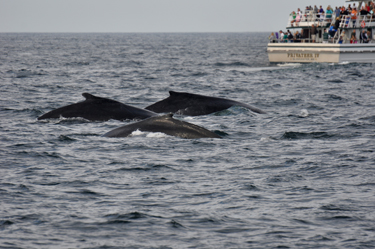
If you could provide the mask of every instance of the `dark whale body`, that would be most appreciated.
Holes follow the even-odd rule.
[[[260,114],[264,114],[265,112],[259,109],[243,103],[232,100],[222,98],[212,97],[202,95],[180,92],[169,91],[170,96],[165,99],[155,103],[145,108],[146,109],[158,113],[165,113],[169,112],[183,115],[194,116],[205,115],[224,110],[229,108],[232,106],[240,106],[248,109],[252,111]]]
[[[156,113],[147,110],[134,107],[109,99],[95,96],[88,93],[84,93],[81,95],[87,99],[85,101],[58,108],[47,113],[37,118],[39,120],[53,118],[58,118],[63,117],[67,118],[80,117],[92,121],[106,121],[112,119],[118,120],[137,119],[143,119],[158,115]]]
[[[186,122],[174,119],[172,114],[168,114],[166,115],[153,117],[134,123],[120,127],[110,131],[103,136],[108,137],[126,137],[130,135],[135,131],[139,130],[145,132],[161,132],[171,136],[190,139],[201,138],[221,138],[220,136],[202,127]]]

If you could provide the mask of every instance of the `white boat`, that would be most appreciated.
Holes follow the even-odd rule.
[[[267,49],[270,63],[309,63],[313,62],[324,63],[341,63],[345,62],[370,63],[375,62],[375,14],[360,15],[360,8],[371,1],[346,1],[346,5],[357,6],[358,14],[355,19],[350,13],[339,16],[337,21],[334,9],[331,17],[326,15],[316,14],[311,11],[306,11],[301,15],[294,18],[290,16],[287,26],[287,30],[301,30],[303,34],[302,38],[297,38],[284,40],[279,38],[270,40]],[[364,30],[367,34],[368,40],[364,42],[360,39],[360,34]],[[313,41],[311,34],[313,24],[317,31],[315,41]],[[337,25],[337,31],[329,34],[328,30],[331,25]],[[351,43],[350,39],[354,31],[357,42]]]

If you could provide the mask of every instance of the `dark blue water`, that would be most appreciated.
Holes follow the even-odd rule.
[[[228,33],[224,34],[0,34],[0,248],[375,248],[375,137],[374,64],[347,64],[269,65],[266,51],[267,33]],[[82,101],[81,93],[86,92],[142,108],[167,97],[169,89],[232,99],[258,107],[269,114],[257,115],[245,109],[236,107],[211,115],[196,117],[176,116],[181,119],[221,133],[224,139],[182,139],[159,134],[143,133],[127,138],[104,138],[103,134],[125,123],[120,121],[92,122],[76,119],[37,121],[38,116],[55,108]]]

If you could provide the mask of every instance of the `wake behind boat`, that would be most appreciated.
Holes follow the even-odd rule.
[[[270,36],[270,42],[267,48],[270,63],[308,63],[315,62],[338,63],[347,62],[370,63],[375,62],[375,5],[373,1],[346,1],[346,6],[333,9],[329,6],[325,10],[316,6],[313,8],[307,7],[303,14],[300,9],[292,12],[289,19],[286,27],[289,32],[278,32]],[[290,31],[294,31],[294,34]]]

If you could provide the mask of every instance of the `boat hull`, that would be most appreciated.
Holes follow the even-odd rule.
[[[267,49],[270,63],[273,63],[329,63],[355,62],[360,63],[371,63],[375,62],[375,43],[361,44],[347,44],[315,43],[269,43]]]

